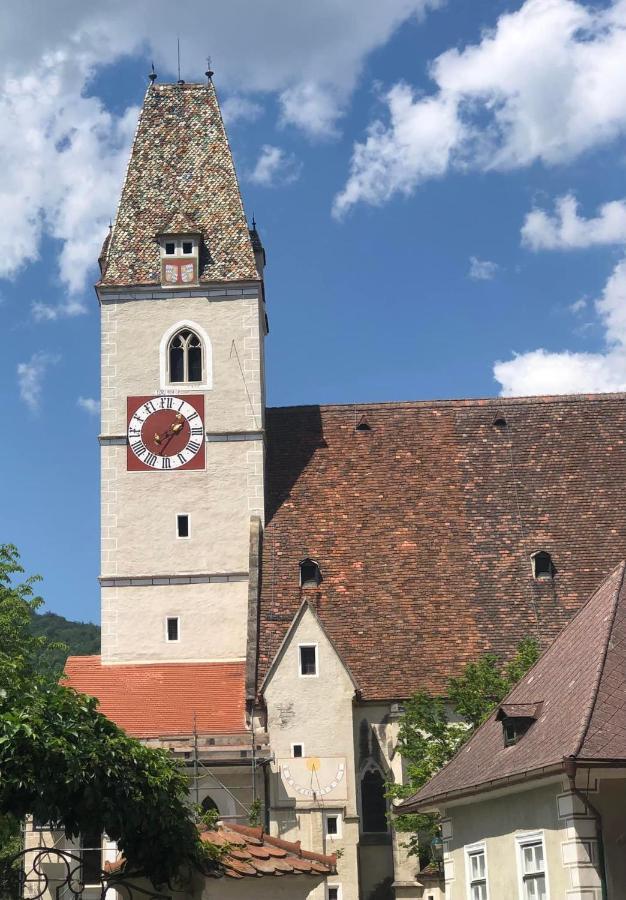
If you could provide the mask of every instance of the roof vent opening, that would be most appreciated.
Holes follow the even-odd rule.
[[[368,421],[366,416],[364,414],[355,426],[355,430],[358,432],[367,432],[372,431],[372,428]]]
[[[549,580],[553,579],[557,571],[549,552],[541,550],[531,554],[531,562],[533,577],[536,580]]]
[[[508,427],[508,423],[503,413],[497,413],[492,422],[492,426],[498,429],[503,430]]]
[[[310,558],[306,558],[299,563],[300,577],[300,586],[303,588],[317,588],[320,584],[322,580],[321,568],[317,562]]]
[[[536,703],[502,704],[496,715],[496,720],[502,722],[504,745],[506,747],[513,746],[519,742],[541,715],[543,702]]]

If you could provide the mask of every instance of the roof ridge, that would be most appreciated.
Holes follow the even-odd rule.
[[[626,392],[600,392],[602,393],[576,394],[532,395],[516,397],[466,397],[414,400],[336,403],[314,403],[267,407],[268,411],[278,411],[316,408],[323,410],[383,409],[387,408],[400,409],[483,406],[487,408],[505,406],[549,405],[559,403],[572,403],[606,402],[618,400],[626,400]]]
[[[617,569],[621,568],[621,576],[614,592],[613,605],[610,624],[607,629],[602,656],[596,674],[591,701],[588,705],[583,720],[580,735],[573,756],[577,757],[582,749],[587,735],[596,705],[600,685],[604,671],[617,611],[621,594],[623,589],[626,572],[626,561],[622,560],[618,566],[606,578],[595,593],[594,596],[610,578],[614,576]],[[572,621],[587,607],[586,603]]]

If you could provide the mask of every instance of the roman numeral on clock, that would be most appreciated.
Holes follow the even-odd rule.
[[[163,470],[167,469],[171,469],[171,462],[169,458],[167,457],[161,457],[161,467]]]
[[[187,445],[185,449],[189,450],[192,454],[195,454],[200,448],[201,444],[195,441],[191,440],[190,440]]]
[[[135,455],[140,456],[140,457],[148,451],[143,442],[143,441],[139,440],[131,444],[131,448]]]
[[[202,436],[203,434],[203,429],[201,426],[197,426],[191,429],[191,435],[194,436]]]
[[[182,453],[178,453],[177,456],[178,459],[181,464],[185,464],[188,461],[186,456]]]
[[[157,460],[157,456],[153,453],[149,452],[143,461],[146,465],[154,467],[156,464]]]

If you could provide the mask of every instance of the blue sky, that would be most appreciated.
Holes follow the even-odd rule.
[[[439,398],[626,389],[626,208],[624,136],[626,121],[626,2],[435,0],[329,0],[301,9],[281,0],[230,3],[226,9],[191,0],[181,4],[182,75],[200,81],[211,53],[247,212],[255,215],[268,255],[268,398],[271,405]],[[0,157],[5,178],[0,193],[0,304],[4,341],[2,360],[3,442],[2,540],[17,543],[28,571],[42,573],[48,608],[74,618],[98,621],[98,435],[99,358],[95,260],[109,217],[113,216],[151,60],[163,81],[175,78],[176,43],[164,0],[86,4],[77,0],[27,1],[20,10],[0,12]]]

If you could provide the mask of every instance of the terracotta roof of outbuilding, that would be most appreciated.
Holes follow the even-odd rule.
[[[564,758],[571,757],[581,762],[621,761],[626,766],[626,563],[622,562],[602,584],[588,602],[506,699],[504,707],[541,703],[538,719],[514,746],[504,746],[502,725],[498,709],[446,766],[414,796],[401,805],[402,812],[431,806],[461,793],[469,793],[500,786],[504,781],[528,777],[561,768]]]
[[[244,695],[244,663],[238,662],[133,664],[129,665],[102,665],[100,656],[68,657],[65,668],[67,679],[64,683],[78,691],[98,698],[100,711],[131,735],[142,738],[191,734],[194,729],[194,715],[197,732],[207,734],[236,734],[246,731]]]
[[[99,284],[105,286],[160,284],[159,247],[154,235],[164,230],[175,216],[194,223],[203,236],[200,258],[200,282],[259,280],[231,153],[213,85],[209,84],[155,84],[148,88],[141,113],[115,224],[103,263],[103,273]]]
[[[449,677],[486,651],[508,657],[525,634],[538,634],[546,647],[578,610],[602,577],[626,556],[626,518],[622,509],[626,485],[626,394],[277,408],[267,410],[267,511],[260,610],[260,649],[258,679],[260,685],[305,594],[360,686],[364,699],[403,699],[420,688],[444,694]],[[551,552],[558,573],[554,579],[533,580],[530,556],[537,549]],[[307,555],[320,562],[323,580],[317,589],[299,587],[298,564]],[[506,416],[506,427],[493,426],[495,413]],[[371,431],[355,430],[364,413]]]
[[[224,856],[220,857],[219,864],[211,874],[217,877],[223,875],[236,879],[269,875],[280,877],[286,875],[307,875],[319,878],[336,873],[337,854],[328,855],[302,850],[300,841],[292,842],[273,837],[265,833],[262,827],[252,827],[235,824],[220,824],[213,830],[199,824],[198,829],[202,840],[219,847],[225,848]],[[124,867],[124,858],[120,855],[116,860],[105,864],[105,872],[117,872]]]
[[[292,842],[273,837],[265,833],[261,827],[256,828],[234,824],[222,825],[216,830],[201,830],[201,838],[211,843],[228,848],[221,860],[225,875],[237,879],[249,876],[255,877],[267,875],[281,876],[289,874],[299,875],[304,874],[319,877],[336,873],[336,855],[326,855],[302,850],[300,841]]]

